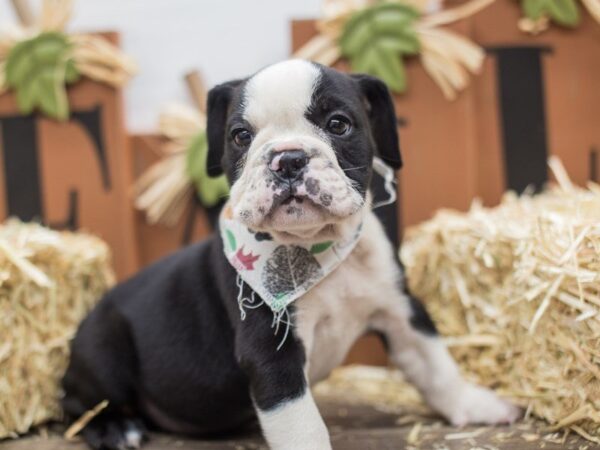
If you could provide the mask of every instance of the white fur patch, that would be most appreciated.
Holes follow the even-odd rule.
[[[265,412],[257,408],[258,417],[266,440],[272,450],[330,450],[331,446],[327,429],[321,417],[310,391],[308,390],[301,397],[284,402],[275,408]]]
[[[289,60],[272,65],[259,72],[249,80],[244,91],[244,118],[257,129],[262,129],[268,126],[275,126],[283,130],[290,131],[297,128],[310,104],[314,88],[320,75],[320,71],[315,65],[303,60]]]
[[[134,423],[128,421],[125,428],[125,440],[126,448],[131,449],[138,449],[142,446],[143,434]]]

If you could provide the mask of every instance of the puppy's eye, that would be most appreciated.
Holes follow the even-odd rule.
[[[249,146],[253,138],[252,133],[248,130],[243,128],[239,128],[232,131],[232,137],[235,143],[240,147],[245,147]]]
[[[336,115],[329,119],[326,127],[327,131],[335,135],[341,136],[347,134],[351,128],[351,124],[349,119],[340,115]]]

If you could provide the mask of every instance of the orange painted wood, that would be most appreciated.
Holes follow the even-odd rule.
[[[134,247],[133,211],[129,197],[130,179],[129,159],[126,154],[126,136],[124,124],[122,91],[85,78],[68,88],[68,98],[71,111],[85,110],[97,107],[101,108],[101,133],[106,152],[111,184],[110,189],[104,189],[101,179],[100,168],[93,144],[85,131],[72,118],[62,123],[36,113],[36,127],[39,145],[38,150],[43,207],[45,215],[42,219],[45,223],[58,223],[64,221],[68,213],[69,191],[76,190],[79,196],[77,205],[80,228],[98,235],[108,243],[112,251],[117,277],[124,278],[138,268]],[[14,93],[8,92],[0,96],[0,116],[19,115]],[[0,170],[0,217],[5,218],[7,213],[4,170]],[[112,41],[118,44],[118,36],[114,33],[104,33]],[[4,148],[0,150],[4,163]]]

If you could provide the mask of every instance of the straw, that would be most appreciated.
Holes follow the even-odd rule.
[[[86,234],[53,231],[36,224],[25,224],[13,219],[0,226],[0,438],[13,437],[26,432],[33,426],[61,417],[59,402],[60,391],[59,384],[68,360],[68,344],[81,320],[106,289],[113,283],[109,249],[100,239]]]
[[[500,205],[494,208],[484,208],[475,203],[468,213],[441,211],[430,221],[409,230],[402,252],[409,282],[415,294],[423,299],[443,335],[456,340],[451,350],[468,377],[498,390],[529,409],[531,413],[559,429],[567,427],[580,434],[579,429],[596,438],[600,436],[600,341],[600,196],[596,187],[586,189],[574,186],[559,160],[553,158],[549,163],[559,184],[540,195],[518,197],[510,193],[505,195]],[[468,336],[488,335],[498,342],[494,345],[471,345]],[[462,300],[466,291],[473,302],[467,303]]]

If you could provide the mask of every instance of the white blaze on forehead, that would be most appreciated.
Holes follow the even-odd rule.
[[[304,119],[304,115],[310,106],[312,95],[320,74],[318,67],[311,63],[301,60],[288,60],[268,67],[259,72],[248,81],[244,94],[244,118],[251,124],[258,129],[271,125],[288,129],[292,128]]]

